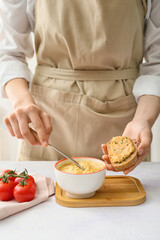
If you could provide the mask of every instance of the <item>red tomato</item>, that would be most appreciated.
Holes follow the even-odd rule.
[[[26,180],[27,182],[30,181],[34,184],[36,184],[34,178],[30,175],[28,175],[28,178]],[[14,184],[17,184],[24,179],[20,177],[16,177],[14,182],[16,183]]]
[[[19,202],[27,202],[33,200],[35,196],[36,192],[36,188],[35,184],[34,184],[30,181],[27,182],[27,180],[25,185],[23,185],[17,184],[14,189],[13,192],[14,198]]]
[[[11,171],[14,175],[18,175],[17,174],[16,172],[12,170],[6,169],[7,170],[3,170],[0,175],[1,176],[6,173],[10,174],[11,173],[7,173]],[[10,182],[11,181],[14,181],[15,179],[15,177],[9,177]]]
[[[9,182],[6,182],[0,181],[0,200],[3,201],[7,201],[13,199],[13,190],[15,186],[14,182],[10,180],[7,181]]]

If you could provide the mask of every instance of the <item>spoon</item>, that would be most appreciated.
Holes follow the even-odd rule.
[[[59,150],[52,145],[50,144],[47,145],[49,146],[62,155],[66,158],[73,162],[80,168],[83,170],[85,170],[78,162],[71,158],[67,156]],[[31,128],[30,129],[30,130],[33,134],[36,139],[36,140],[40,142],[39,138],[38,137],[37,132]]]
[[[76,164],[77,166],[83,170],[85,170],[78,162],[71,158],[67,156],[59,150],[52,145],[50,144],[47,145],[49,146],[62,155],[66,158],[70,160]]]

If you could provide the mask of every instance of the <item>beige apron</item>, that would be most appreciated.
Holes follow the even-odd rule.
[[[123,5],[121,0],[75,0],[71,1],[57,0],[37,0],[35,3],[35,43],[38,65],[33,80],[31,88],[31,92],[38,106],[39,106],[52,117],[53,130],[49,142],[70,156],[87,156],[101,158],[102,156],[101,144],[107,142],[111,137],[122,134],[127,123],[132,120],[136,107],[136,103],[132,93],[134,82],[138,75],[138,69],[143,57],[143,38],[145,10],[146,2],[143,0],[123,0]],[[48,147],[46,148],[39,146],[31,146],[23,140],[19,149],[18,160],[58,160],[64,158]]]

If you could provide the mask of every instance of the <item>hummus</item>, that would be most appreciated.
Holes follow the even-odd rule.
[[[85,170],[80,169],[77,165],[73,163],[69,163],[64,165],[59,168],[59,170],[60,170],[67,173],[79,174],[92,173],[102,170],[104,168],[104,164],[102,163],[92,161],[88,161],[82,160],[84,161],[77,161]]]

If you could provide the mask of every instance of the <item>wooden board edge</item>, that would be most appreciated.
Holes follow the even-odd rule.
[[[77,202],[77,203],[72,204],[72,202],[70,202],[56,198],[56,202],[60,205],[64,207],[78,208],[91,207],[120,207],[135,206],[139,205],[145,202],[146,198],[144,195],[144,197],[139,200],[138,200],[135,202],[130,201],[128,204],[128,202],[126,203],[125,201],[120,204],[116,202],[114,202],[108,203],[110,202],[104,203],[100,203],[102,204],[97,206],[97,204],[95,203],[90,202],[86,203],[87,202],[81,203]]]

